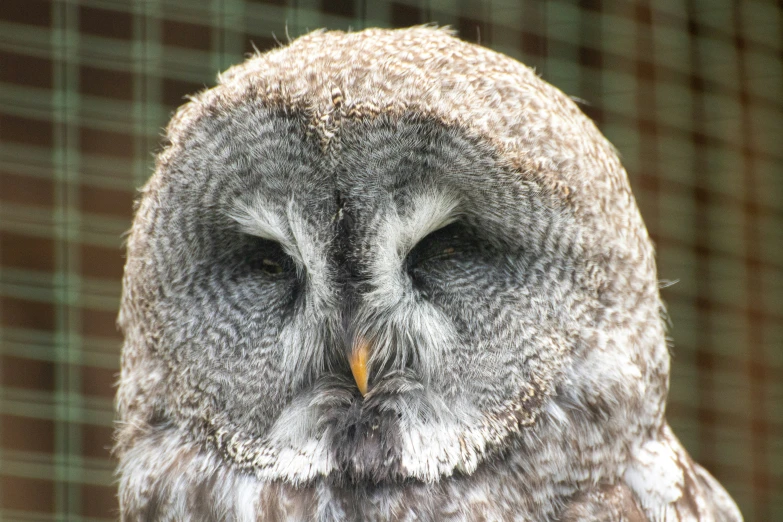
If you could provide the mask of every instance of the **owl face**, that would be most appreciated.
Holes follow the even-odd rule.
[[[495,79],[442,79],[455,57],[413,71],[399,55],[382,71],[356,60],[308,54],[306,39],[298,53],[311,59],[274,72],[275,54],[225,75],[222,86],[201,95],[180,111],[169,131],[170,141],[144,194],[130,241],[121,322],[127,337],[119,405],[129,423],[182,432],[199,447],[217,451],[223,460],[263,478],[302,484],[319,477],[356,482],[435,481],[455,473],[471,474],[486,459],[536,436],[539,426],[559,432],[575,425],[597,438],[637,432],[662,418],[667,364],[651,248],[615,154],[573,104],[516,63],[496,57]],[[450,37],[422,28],[427,45],[454,45]],[[487,63],[486,50],[464,51],[461,61]],[[443,102],[468,104],[473,115],[439,108]],[[588,427],[601,418],[600,432]]]

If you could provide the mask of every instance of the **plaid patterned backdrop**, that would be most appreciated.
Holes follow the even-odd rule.
[[[134,192],[148,177],[162,128],[184,95],[214,84],[215,74],[256,48],[263,50],[314,28],[357,29],[369,26],[403,26],[428,22],[452,25],[462,36],[523,60],[566,93],[583,100],[583,108],[621,152],[642,211],[658,249],[660,278],[680,281],[663,291],[673,323],[674,354],[669,419],[690,452],[723,482],[751,521],[783,520],[783,8],[779,1],[677,0],[602,1],[464,0],[332,1],[328,0],[254,1],[0,0],[0,519],[5,520],[110,520],[117,516],[111,447],[112,403],[121,340],[114,326],[123,264],[122,235],[130,226]]]

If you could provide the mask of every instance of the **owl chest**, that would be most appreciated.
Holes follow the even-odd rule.
[[[556,488],[543,476],[547,471],[536,477],[527,476],[510,461],[497,462],[469,476],[456,475],[434,483],[407,482],[384,485],[337,485],[325,479],[311,486],[298,488],[287,485],[269,485],[261,496],[261,520],[300,521],[450,521],[454,522],[483,521],[541,521],[552,520],[578,486],[563,486]]]
[[[454,485],[408,485],[361,487],[340,487],[323,484],[309,488],[289,490],[281,495],[279,490],[275,492],[275,497],[266,507],[258,520],[303,521],[411,521],[447,521],[534,520],[521,499],[492,497],[488,487],[471,488]]]

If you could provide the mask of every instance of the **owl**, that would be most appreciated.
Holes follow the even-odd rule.
[[[571,100],[514,59],[459,40],[443,28],[419,28],[311,33],[275,50],[252,57],[220,75],[217,86],[193,96],[173,117],[153,176],[142,190],[128,244],[119,324],[125,336],[117,401],[120,506],[123,520],[210,521],[579,521],[737,521],[742,515],[720,484],[690,458],[664,419],[670,360],[652,246],[616,152]]]

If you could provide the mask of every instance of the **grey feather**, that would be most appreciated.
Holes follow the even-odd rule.
[[[196,95],[173,116],[154,175],[143,190],[129,241],[120,322],[125,338],[117,406],[121,511],[124,520],[742,520],[730,497],[706,471],[692,462],[664,421],[669,364],[653,249],[615,150],[570,99],[518,62],[430,27],[403,29],[313,33],[225,71],[216,87]],[[350,373],[350,352],[359,341],[369,344],[369,392],[362,397]]]

